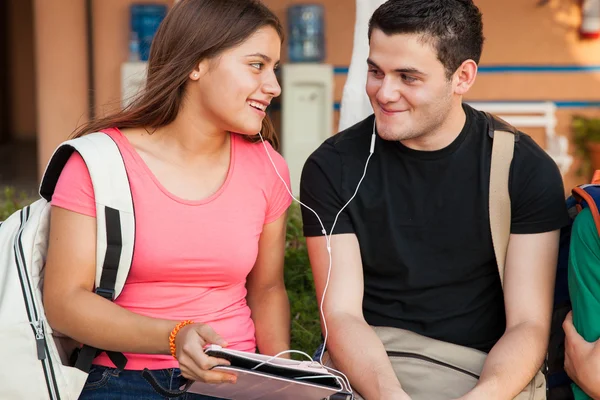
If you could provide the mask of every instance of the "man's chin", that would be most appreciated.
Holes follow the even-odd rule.
[[[410,136],[409,131],[404,123],[401,130],[399,124],[377,123],[377,130],[378,134],[382,139],[390,141],[395,141],[404,140],[405,138]]]

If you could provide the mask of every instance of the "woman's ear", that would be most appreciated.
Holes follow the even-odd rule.
[[[196,81],[198,80],[207,72],[208,68],[208,62],[207,60],[203,60],[190,72],[189,77],[192,80]]]

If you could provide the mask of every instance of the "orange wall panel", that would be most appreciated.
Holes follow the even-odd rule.
[[[85,60],[86,49],[85,36],[85,14],[84,3],[79,0],[58,0],[51,2],[44,0],[34,0],[34,7],[38,122],[38,170],[41,174],[57,145],[68,137],[78,125],[85,122],[88,117],[87,86],[87,72]]]
[[[600,98],[600,73],[543,73],[535,74],[529,73],[511,74],[479,74],[474,85],[466,96],[467,99],[474,100],[571,100],[593,101]]]
[[[36,81],[35,77],[33,15],[33,5],[31,1],[17,0],[10,0],[8,4],[10,45],[9,53],[10,67],[11,124],[12,136],[17,139],[24,140],[35,139],[37,130],[36,121],[37,108],[35,99]]]
[[[325,15],[324,19],[325,29],[325,45],[327,58],[324,62],[334,65],[348,65],[351,57],[353,44],[353,34],[355,19],[355,0],[315,0],[310,2],[312,4],[320,4],[324,6]],[[307,0],[263,0],[263,3],[269,7],[280,19],[286,31],[286,39],[282,53],[282,61],[286,62],[288,59],[287,44],[288,29],[286,9],[291,5],[298,4],[306,4]]]
[[[104,115],[120,109],[121,93],[121,65],[128,60],[128,47],[130,27],[130,18],[129,5],[140,2],[136,0],[103,0],[93,2],[94,40],[95,98],[97,115]],[[169,6],[173,5],[173,0],[144,0],[144,3],[165,4]]]
[[[481,65],[600,65],[600,40],[583,41],[577,36],[581,13],[575,1],[553,0],[540,7],[537,0],[474,0],[483,12],[486,41]],[[505,74],[480,74],[475,85],[466,100],[545,100],[598,101],[600,97],[600,72],[581,73]],[[103,0],[94,3],[95,98],[99,115],[115,110],[120,105],[120,65],[127,60],[129,23],[129,6],[135,0]],[[351,59],[355,18],[355,0],[313,0],[325,7],[326,64],[347,67]],[[69,0],[60,0],[67,8],[76,3],[71,9],[60,11],[65,14],[78,15],[76,24],[70,28],[68,40],[71,59],[82,60],[75,66],[70,66],[79,91],[83,90],[83,97],[76,97],[78,106],[72,110],[78,117],[68,122],[71,126],[85,119],[86,104],[85,38],[82,4]],[[53,46],[63,29],[47,32],[45,27],[50,19],[45,1],[36,0],[36,29],[40,31],[36,38],[43,34],[54,39],[41,38]],[[287,32],[286,7],[306,0],[263,0],[280,18]],[[578,109],[560,109],[557,115],[560,134],[570,134],[570,118]],[[334,102],[340,102],[346,75],[335,75]],[[51,117],[47,111],[40,110],[41,126]],[[282,61],[287,62],[287,39],[282,52]],[[155,3],[173,4],[173,0],[148,0]],[[339,112],[334,112],[334,127],[338,126]],[[53,84],[42,82],[41,92]],[[544,136],[534,132],[533,136],[541,142]],[[38,47],[38,51],[47,57],[48,50]],[[49,71],[37,75],[50,79]],[[584,112],[595,113],[596,109],[583,109]],[[58,64],[55,59],[49,65]],[[52,100],[44,99],[37,104]],[[61,71],[54,71],[61,77]],[[274,115],[276,124],[278,117]]]
[[[483,64],[600,64],[600,40],[583,41],[579,39],[578,30],[581,19],[580,14],[580,8],[575,1],[551,0],[545,5],[538,6],[539,1],[535,0],[526,1],[518,0],[475,0],[483,14],[484,26],[484,32],[486,39],[482,60]]]

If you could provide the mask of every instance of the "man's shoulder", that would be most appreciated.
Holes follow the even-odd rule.
[[[515,135],[515,148],[513,161],[524,161],[527,163],[540,163],[552,166],[555,162],[548,154],[529,134],[498,118],[494,123],[496,129],[509,131]],[[476,122],[472,125],[478,130],[485,129],[485,139],[491,148],[494,139],[487,132],[490,127],[490,118],[492,115],[465,104],[465,108],[471,113],[471,117]]]
[[[329,154],[335,152],[341,155],[348,154],[363,150],[363,146],[370,146],[370,137],[373,131],[374,115],[372,114],[363,120],[348,128],[334,135],[323,142],[311,156],[319,156]]]
[[[532,158],[539,161],[544,162],[554,162],[546,150],[541,147],[530,135],[522,131],[518,131],[518,139],[515,144],[515,157],[530,159]]]
[[[527,182],[537,181],[545,185],[563,185],[563,178],[557,164],[547,151],[535,140],[531,136],[525,132],[517,130],[518,138],[515,143],[513,159],[511,165],[511,175],[519,178],[510,180],[513,182],[519,182],[520,190],[527,190]],[[535,190],[532,186],[530,189]]]
[[[303,183],[317,176],[325,175],[337,181],[343,172],[344,166],[359,156],[363,156],[365,152],[369,149],[374,119],[374,115],[371,115],[358,123],[334,135],[326,140],[309,156],[304,165],[301,180]]]

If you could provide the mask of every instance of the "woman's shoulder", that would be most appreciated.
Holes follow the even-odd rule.
[[[289,186],[290,174],[288,165],[282,154],[279,153],[270,143],[265,141],[252,142],[239,135],[236,141],[236,170],[238,165],[242,167],[243,173],[253,177],[258,177],[269,190],[283,179]],[[256,179],[248,179],[251,180],[256,182]]]
[[[272,168],[273,163],[278,167],[285,167],[287,170],[287,163],[282,155],[267,141],[262,141],[252,142],[244,138],[240,135],[238,135],[236,147],[240,149],[240,155],[245,154],[245,156],[252,155],[251,160],[258,164],[257,166],[263,168],[267,167]]]

